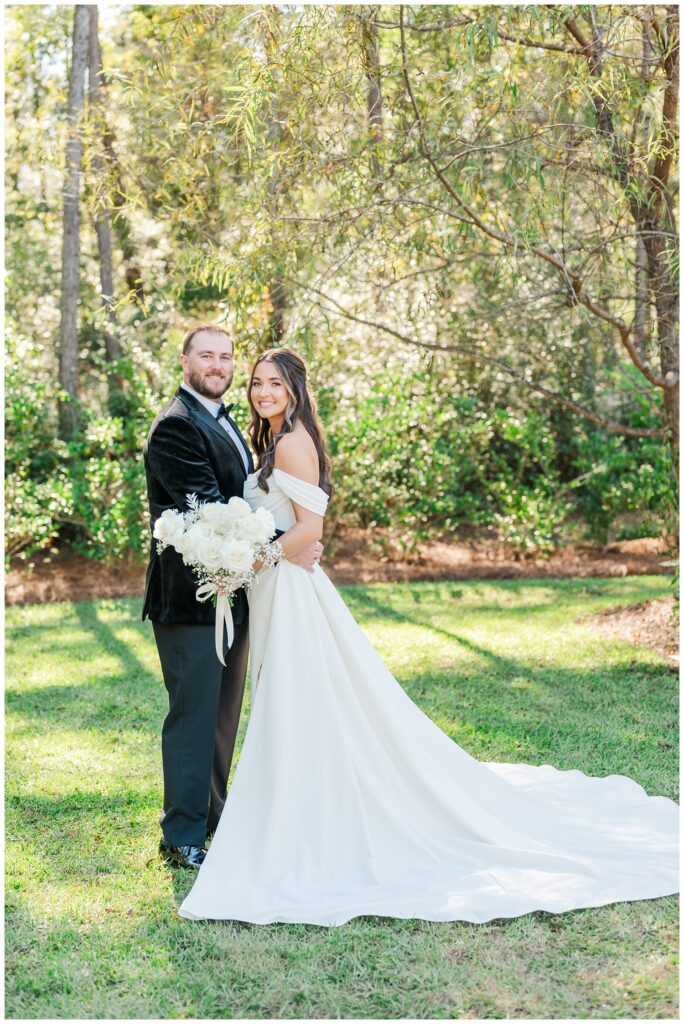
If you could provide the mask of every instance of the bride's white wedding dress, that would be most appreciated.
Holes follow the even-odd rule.
[[[666,797],[648,797],[641,786],[624,776],[588,777],[579,770],[559,771],[548,765],[481,763],[473,759],[414,705],[376,653],[323,570],[317,567],[312,575],[286,561],[262,573],[250,593],[251,715],[235,775],[215,837],[180,914],[190,919],[232,919],[254,923],[299,922],[328,926],[340,925],[359,915],[479,922],[541,910],[555,912],[677,893],[677,805]],[[281,530],[295,522],[292,502],[323,515],[328,499],[322,490],[275,468],[268,494],[258,488],[255,473],[246,480],[244,495],[252,506],[270,508]]]

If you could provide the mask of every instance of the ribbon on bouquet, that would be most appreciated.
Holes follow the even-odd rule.
[[[201,602],[208,600],[213,594],[217,595],[215,627],[215,645],[217,656],[222,664],[226,665],[223,655],[223,647],[224,625],[226,630],[228,649],[232,646],[234,638],[234,628],[231,609],[226,593],[221,593],[216,585],[212,583],[205,583],[196,590],[196,599]]]

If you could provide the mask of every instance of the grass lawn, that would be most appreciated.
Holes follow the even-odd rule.
[[[338,928],[297,925],[260,926],[182,921],[175,910],[193,882],[189,873],[167,869],[156,857],[162,792],[159,734],[166,701],[150,624],[139,622],[139,600],[13,607],[7,611],[7,950],[6,1017],[11,1018],[563,1018],[677,1018],[677,898],[670,897],[555,915],[541,913],[479,925],[362,917]],[[583,613],[668,595],[669,580],[657,576],[626,579],[405,584],[341,588],[353,612],[412,699],[471,754],[483,760],[521,761],[631,776],[653,793],[677,798],[677,679],[657,653],[598,635],[575,620]],[[249,710],[246,698],[238,749]]]

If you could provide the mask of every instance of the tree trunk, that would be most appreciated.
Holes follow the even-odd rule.
[[[635,250],[635,303],[634,328],[635,344],[638,352],[643,361],[648,360],[648,343],[650,335],[650,296],[648,272],[648,256],[642,235],[637,233]]]
[[[114,303],[114,288],[112,258],[111,228],[103,181],[105,170],[104,160],[97,140],[101,132],[103,114],[102,61],[98,33],[98,5],[90,5],[89,86],[88,94],[91,118],[96,128],[95,150],[93,156],[93,164],[96,180],[95,211],[95,224],[98,246],[102,305],[106,312],[107,320],[113,331],[117,322]],[[114,361],[121,356],[121,347],[115,335],[109,330],[104,331],[107,360]]]
[[[664,406],[666,423],[669,433],[669,443],[675,477],[678,480],[679,453],[679,351],[678,322],[679,290],[677,280],[665,262],[668,249],[668,234],[657,229],[661,226],[646,220],[645,244],[648,260],[650,286],[654,295],[657,318],[657,333],[661,372],[664,382]]]
[[[678,320],[679,291],[677,279],[668,264],[668,256],[672,257],[670,238],[676,227],[671,218],[668,184],[676,150],[679,73],[679,14],[677,5],[667,5],[665,25],[660,28],[661,35],[669,40],[662,64],[666,78],[659,132],[659,146],[646,182],[639,182],[646,194],[646,200],[631,200],[630,205],[637,232],[637,270],[636,313],[634,327],[637,346],[643,347],[645,340],[639,283],[647,297],[653,296],[656,310],[656,335],[658,343],[666,425],[675,481],[678,487],[679,447],[679,365]],[[589,44],[570,17],[564,24],[585,51],[593,75],[601,77],[603,45],[594,7],[587,15],[592,25],[592,40]],[[595,102],[598,126],[612,136],[612,151],[619,179],[623,184],[630,184],[630,171],[618,142],[610,113],[597,92]],[[651,14],[642,25],[645,40],[642,44],[644,56],[651,54]]]
[[[648,261],[650,284],[655,301],[661,372],[664,382],[664,408],[675,480],[677,485],[679,481],[679,343],[678,330],[679,292],[678,277],[669,262],[676,263],[671,237],[677,227],[671,216],[671,195],[667,187],[677,147],[679,75],[679,11],[677,5],[668,5],[666,22],[669,45],[663,64],[667,79],[663,99],[659,147],[650,174],[651,190],[648,207],[642,210],[639,227],[646,228],[644,240]]]
[[[132,229],[129,221],[124,212],[126,204],[126,198],[124,190],[121,184],[121,174],[118,161],[114,147],[114,137],[112,131],[106,131],[103,140],[106,156],[111,168],[116,168],[116,179],[118,183],[112,197],[113,207],[113,226],[122,255],[125,277],[130,296],[138,306],[142,306],[144,302],[144,285],[141,272],[138,264]]]
[[[115,171],[116,186],[111,199],[112,211],[107,216],[110,241],[109,246],[111,252],[111,231],[113,226],[122,254],[125,277],[129,293],[136,304],[142,305],[144,298],[144,289],[134,244],[132,238],[132,230],[129,222],[123,211],[126,203],[125,193],[120,183],[121,173],[114,147],[114,133],[108,128],[104,114],[104,99],[103,94],[106,84],[99,43],[98,28],[97,5],[92,5],[91,21],[93,45],[89,59],[89,65],[91,88],[91,101],[98,106],[101,113],[102,166],[107,168],[110,174]],[[103,282],[102,288],[103,294],[114,294],[107,292]],[[100,159],[99,153],[96,159]]]
[[[372,148],[372,164],[373,174],[376,179],[380,176],[380,164],[377,152],[383,129],[382,96],[380,78],[380,70],[378,44],[377,15],[377,8],[367,7],[361,21],[362,47],[362,57],[367,85],[366,100],[368,121]]]
[[[268,332],[270,346],[278,347],[282,345],[285,329],[285,316],[288,305],[288,294],[284,283],[280,277],[274,275],[269,284],[269,296],[271,308]]]
[[[282,345],[285,329],[285,320],[288,304],[288,291],[280,273],[276,269],[269,283],[269,294],[270,308],[267,336],[269,346],[278,347]],[[273,74],[277,79],[276,60],[282,32],[280,21],[283,14],[276,8],[269,8],[269,17],[264,19],[261,24],[261,37],[267,56],[269,65],[274,68]],[[282,142],[284,117],[280,110],[276,94],[272,96],[269,120],[264,134],[268,143],[276,151]],[[275,160],[267,185],[271,219],[275,228],[277,221],[277,208],[282,186],[281,177]]]
[[[72,438],[78,427],[79,418],[77,403],[78,371],[78,346],[77,317],[79,282],[79,204],[82,150],[81,128],[79,122],[83,109],[89,38],[89,11],[87,5],[75,5],[67,114],[69,133],[66,147],[65,178],[63,197],[63,231],[60,322],[59,367],[60,384],[67,397],[60,404],[60,435],[65,439]]]

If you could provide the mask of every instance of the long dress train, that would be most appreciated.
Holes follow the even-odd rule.
[[[364,635],[323,570],[311,574],[285,561],[263,572],[250,594],[251,713],[240,757],[219,825],[194,885],[178,912],[190,919],[231,919],[256,923],[299,922],[336,927],[359,915],[479,922],[541,910],[555,912],[673,894],[678,891],[677,834],[678,806],[668,798],[647,795],[642,787],[625,776],[589,777],[578,770],[558,771],[553,766],[478,762],[444,733],[410,700]],[[293,502],[324,515],[328,497],[320,489],[275,468],[266,493],[258,488],[255,473],[246,480],[244,496],[252,506],[270,508],[282,530],[295,522]]]

